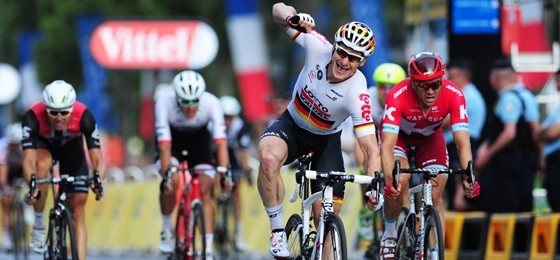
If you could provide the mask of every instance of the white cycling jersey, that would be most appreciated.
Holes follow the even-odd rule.
[[[209,92],[204,92],[200,98],[200,102],[198,105],[198,110],[194,118],[190,119],[187,118],[177,103],[175,93],[171,92],[163,95],[156,100],[155,109],[155,114],[156,136],[158,142],[167,142],[172,141],[171,128],[180,132],[188,132],[192,129],[197,129],[205,127],[209,124],[212,126],[210,131],[214,140],[227,138],[223,112],[220,108],[221,107],[219,99]]]
[[[327,71],[333,52],[333,45],[322,35],[315,31],[306,34],[302,33],[295,35],[295,40],[305,51],[305,64],[295,84],[292,99],[287,108],[290,114],[298,126],[314,134],[325,135],[336,133],[342,130],[341,124],[350,116],[357,136],[358,137],[375,134],[375,127],[372,121],[370,99],[367,89],[367,81],[361,71],[357,70],[355,74],[343,82],[331,83],[327,80]],[[292,34],[294,30],[288,30],[288,34]]]

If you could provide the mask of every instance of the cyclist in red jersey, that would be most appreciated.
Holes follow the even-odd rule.
[[[58,160],[60,174],[69,174],[74,176],[89,175],[89,170],[84,149],[84,139],[87,146],[92,170],[98,171],[102,180],[105,176],[105,168],[100,147],[99,134],[94,117],[84,104],[76,101],[76,93],[71,85],[62,80],[56,80],[44,88],[43,95],[43,101],[34,105],[25,114],[22,121],[23,135],[22,145],[23,151],[23,169],[24,177],[28,182],[32,174],[36,174],[38,178],[45,178],[52,167],[53,159]],[[71,188],[72,192],[68,199],[68,204],[71,210],[80,259],[86,259],[87,237],[84,208],[86,203],[89,187],[83,182],[74,182]],[[45,225],[43,213],[48,192],[48,185],[42,183],[34,194],[27,194],[26,199],[27,203],[34,206],[35,214],[35,221],[31,236],[31,247],[35,252],[42,253],[46,252],[45,239]],[[102,190],[92,188],[99,199],[102,195]]]
[[[408,160],[408,148],[414,146],[416,150],[416,167],[423,168],[448,168],[447,150],[441,127],[446,116],[450,115],[453,134],[462,167],[466,168],[472,157],[465,98],[459,87],[449,80],[444,78],[445,66],[439,55],[431,52],[421,52],[411,57],[408,66],[409,77],[400,82],[391,89],[386,99],[385,111],[382,121],[381,156],[383,169],[386,183],[385,192],[384,212],[385,230],[382,238],[380,254],[381,259],[396,259],[396,221],[403,204],[403,195],[408,193],[410,175],[404,173],[400,176],[398,189],[393,188],[392,172],[395,160],[400,160],[403,168],[410,167]],[[443,190],[446,184],[447,176],[442,174],[433,179],[433,201],[443,223]],[[476,189],[469,186],[465,179],[463,183],[466,197],[474,197],[479,195],[479,185],[475,184]],[[429,250],[445,250],[436,247]]]

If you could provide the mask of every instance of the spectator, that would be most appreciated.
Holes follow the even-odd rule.
[[[478,149],[475,165],[480,171],[480,178],[481,186],[489,187],[482,192],[476,209],[492,212],[511,212],[532,211],[532,192],[536,167],[538,160],[538,148],[534,141],[539,128],[538,121],[539,116],[535,98],[518,81],[518,75],[514,70],[509,59],[501,58],[495,61],[490,73],[490,83],[498,95],[498,100],[488,122],[485,139]]]
[[[557,188],[560,187],[560,112],[560,108],[557,108],[556,112],[547,117],[543,122],[542,129],[539,133],[538,137],[541,142],[545,143],[544,150],[544,155],[546,159],[545,173],[543,181],[544,187],[547,191],[547,198],[550,206],[553,212],[560,212],[560,190]],[[560,69],[555,75],[556,88],[560,91]]]

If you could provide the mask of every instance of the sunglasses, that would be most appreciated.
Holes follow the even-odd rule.
[[[335,45],[335,52],[343,59],[347,57],[350,62],[360,62],[365,58],[360,56],[352,54],[348,52],[344,49],[338,45]]]
[[[388,92],[389,90],[393,88],[394,85],[392,84],[388,84],[382,83],[377,85],[378,89],[383,90]]]
[[[442,80],[438,80],[433,82],[417,81],[412,81],[412,84],[414,88],[424,90],[422,91],[427,91],[428,89],[437,90],[442,87]]]
[[[62,117],[66,117],[70,115],[72,111],[72,109],[56,110],[51,109],[47,109],[47,112],[49,116],[54,117],[58,117],[60,115]]]
[[[191,100],[185,99],[177,99],[179,106],[184,107],[186,107],[190,105],[195,106],[197,106],[198,105],[200,101],[199,98],[196,98]]]

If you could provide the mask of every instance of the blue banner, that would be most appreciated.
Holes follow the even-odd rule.
[[[374,52],[367,60],[365,64],[361,69],[368,81],[368,86],[373,86],[374,84],[372,77],[374,69],[381,64],[390,61],[390,53],[391,51],[389,45],[388,36],[386,32],[385,11],[385,0],[350,0],[350,10],[352,19],[365,23],[373,30],[376,42],[376,47]]]
[[[84,79],[84,89],[78,95],[78,99],[85,104],[95,117],[99,128],[104,131],[112,132],[116,131],[117,126],[116,121],[112,112],[110,99],[106,92],[107,78],[107,71],[97,63],[96,63],[91,55],[89,47],[89,42],[91,33],[96,26],[103,20],[100,16],[80,16],[77,20],[77,32]]]

